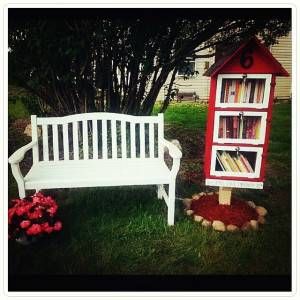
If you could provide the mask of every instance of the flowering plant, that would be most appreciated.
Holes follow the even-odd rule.
[[[8,211],[8,228],[9,238],[17,239],[25,235],[25,236],[30,237],[43,235],[45,233],[49,234],[55,231],[60,231],[62,228],[62,223],[56,219],[56,215],[58,206],[55,200],[51,196],[46,196],[39,192],[31,196],[26,197],[22,199],[15,199],[11,201],[12,205]]]

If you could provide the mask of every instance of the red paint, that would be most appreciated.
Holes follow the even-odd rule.
[[[234,198],[231,199],[231,205],[220,205],[218,201],[218,195],[214,194],[215,195],[207,195],[203,196],[198,200],[193,200],[191,203],[191,210],[193,210],[195,215],[201,216],[205,219],[212,222],[216,220],[222,221],[226,226],[231,224],[240,227],[247,222],[258,219],[258,215],[255,209],[251,207],[244,201]]]
[[[270,129],[272,114],[272,109],[274,97],[275,85],[276,76],[289,76],[289,74],[273,56],[267,48],[256,38],[253,38],[242,45],[220,65],[216,68],[212,67],[212,71],[208,70],[206,74],[211,75],[210,94],[206,129],[205,146],[204,169],[204,175],[206,179],[214,179],[233,180],[253,182],[263,182],[265,178],[266,162],[270,133]],[[270,94],[269,97],[268,107],[265,108],[233,107],[220,108],[215,106],[216,102],[216,96],[217,78],[219,74],[272,74]],[[220,144],[213,142],[214,122],[215,111],[248,111],[267,112],[267,120],[264,144],[254,144],[232,143]],[[218,176],[210,175],[211,160],[212,152],[212,145],[232,146],[233,147],[237,146],[254,147],[262,147],[263,149],[262,159],[259,177],[257,178]],[[252,55],[253,59],[253,63],[252,66],[246,69],[241,66],[240,61],[244,48],[248,49],[249,47],[253,49]]]
[[[263,73],[274,74],[278,76],[289,76],[289,74],[282,66],[274,57],[270,51],[255,37],[241,45],[237,50],[227,57],[221,65],[212,72],[207,72],[208,76],[217,76],[218,74],[235,73],[246,73],[250,74],[257,73]],[[250,68],[246,69],[242,68],[240,64],[240,59],[242,51],[247,47],[253,47],[254,64]]]

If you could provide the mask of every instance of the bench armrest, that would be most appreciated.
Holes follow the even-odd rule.
[[[180,160],[182,156],[182,153],[177,146],[176,146],[172,143],[164,139],[163,138],[162,144],[163,142],[163,146],[168,148],[169,154],[173,159],[173,162],[171,170],[170,169],[172,178],[176,178],[178,172],[180,167]]]
[[[23,160],[25,153],[33,147],[37,142],[38,141],[33,141],[28,144],[20,148],[16,151],[9,157],[8,162],[11,164],[17,164],[21,161]]]
[[[176,146],[172,143],[168,141],[165,139],[163,139],[163,146],[167,147],[170,155],[173,159],[180,159],[182,157],[182,153],[177,146]]]

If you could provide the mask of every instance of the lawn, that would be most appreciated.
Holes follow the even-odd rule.
[[[167,212],[165,204],[161,200],[157,200],[155,187],[138,187],[94,188],[44,191],[55,196],[59,204],[59,216],[63,223],[63,230],[58,234],[43,238],[29,246],[21,246],[9,240],[9,274],[16,274],[146,274],[231,274],[288,275],[291,271],[291,104],[275,104],[265,186],[264,190],[234,190],[234,194],[245,200],[253,200],[257,205],[262,205],[268,209],[267,223],[257,232],[220,233],[203,227],[184,215],[182,202],[180,198],[189,197],[196,191],[210,191],[214,188],[205,187],[202,172],[205,128],[207,106],[196,104],[181,104],[175,103],[170,106],[165,114],[165,134],[168,139],[179,139],[183,148],[183,158],[177,182],[177,193],[175,226],[171,227],[167,226]],[[17,196],[16,184],[10,174],[9,179],[9,198]]]

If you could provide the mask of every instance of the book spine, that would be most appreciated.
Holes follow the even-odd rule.
[[[242,161],[244,164],[248,171],[249,172],[255,173],[254,172],[254,171],[249,162],[247,159],[248,158],[246,158],[241,154],[240,156],[242,160]]]
[[[235,116],[233,118],[233,137],[235,140],[238,136],[238,118],[239,117]]]
[[[216,155],[217,161],[218,161],[220,166],[223,172],[224,170],[225,172],[225,168],[221,160],[221,157],[218,151],[216,151]]]
[[[249,103],[253,103],[254,101],[254,94],[256,82],[255,81],[251,81],[251,85],[249,99]]]
[[[225,93],[225,97],[224,102],[227,103],[228,103],[229,89],[229,80],[226,80]]]
[[[220,157],[222,163],[226,171],[229,172],[231,171],[230,167],[226,159],[226,155],[224,150],[222,154]]]
[[[243,137],[243,122],[244,124],[243,116],[240,117],[240,122],[239,135],[239,139],[242,139]]]
[[[226,153],[226,158],[230,167],[231,171],[236,172],[238,172],[238,168],[235,163],[230,154],[228,153]]]
[[[254,97],[253,102],[257,103],[258,101],[258,92],[259,80],[257,80],[255,84]]]
[[[244,173],[248,173],[248,172],[247,168],[246,168],[241,160],[240,156],[238,156],[236,160],[239,167],[240,171]]]
[[[235,83],[236,88],[235,91],[235,95],[234,102],[237,103],[238,103],[239,99],[239,91],[240,87],[239,80],[235,80],[236,85]]]

